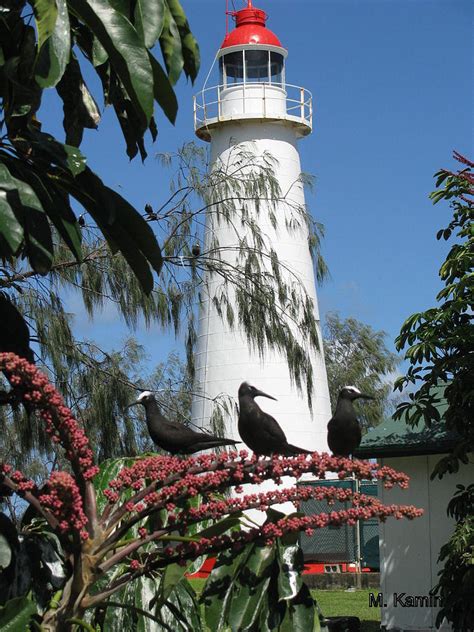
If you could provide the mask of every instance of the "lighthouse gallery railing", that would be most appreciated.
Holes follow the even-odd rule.
[[[247,83],[214,86],[204,89],[194,97],[194,126],[195,130],[220,121],[226,121],[239,118],[247,118],[252,117],[273,119],[278,118],[291,120],[312,128],[313,109],[311,92],[301,87],[285,83],[284,89],[279,86],[275,92],[275,84],[257,83]],[[283,100],[284,107],[282,111],[276,105],[280,106]],[[236,109],[236,113],[230,113],[231,109]],[[255,107],[255,101],[259,101],[258,107]],[[235,90],[235,94],[228,93]]]

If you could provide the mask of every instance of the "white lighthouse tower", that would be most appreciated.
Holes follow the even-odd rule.
[[[312,127],[312,96],[306,89],[287,84],[285,69],[286,51],[275,34],[266,28],[267,15],[248,0],[247,7],[233,13],[235,28],[227,33],[217,55],[220,74],[219,85],[204,89],[195,99],[194,107],[196,135],[211,144],[211,169],[226,165],[228,169],[239,155],[239,149],[247,150],[258,156],[270,155],[275,159],[274,174],[281,188],[287,195],[276,208],[277,226],[272,223],[270,209],[265,210],[262,200],[255,218],[262,232],[292,278],[297,278],[313,302],[315,318],[319,321],[313,264],[308,244],[308,229],[305,223],[294,230],[285,221],[291,205],[305,207],[304,192],[300,179],[301,167],[297,144],[299,139],[310,134]],[[201,299],[195,360],[197,387],[205,397],[196,397],[193,403],[192,420],[196,425],[209,426],[213,405],[212,399],[224,393],[236,398],[239,384],[246,380],[258,388],[276,397],[279,401],[261,398],[258,403],[278,420],[290,443],[312,450],[327,451],[326,426],[331,415],[326,370],[322,353],[310,352],[314,378],[313,408],[311,412],[305,395],[298,392],[291,379],[286,360],[280,353],[268,350],[263,358],[251,350],[242,329],[232,328],[218,314],[212,299],[221,289],[222,281],[213,277],[209,281],[209,293]],[[207,218],[207,240],[214,237],[224,250],[226,259],[237,264],[238,235],[224,222],[218,223],[211,217]],[[238,439],[237,418],[226,418],[225,436]]]

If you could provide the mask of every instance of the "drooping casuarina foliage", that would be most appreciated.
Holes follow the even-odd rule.
[[[162,456],[149,456],[97,465],[85,433],[46,376],[24,359],[10,353],[0,353],[0,369],[6,372],[17,397],[28,403],[44,424],[48,437],[63,450],[69,470],[54,470],[40,487],[5,462],[0,463],[0,493],[20,495],[29,506],[19,536],[6,516],[0,517],[0,557],[2,568],[0,583],[10,578],[9,589],[2,598],[6,602],[0,612],[0,622],[9,623],[16,617],[37,621],[46,632],[73,630],[76,625],[92,630],[102,629],[110,609],[128,610],[136,617],[151,618],[166,629],[171,616],[176,627],[183,615],[177,603],[186,604],[186,616],[196,616],[195,595],[183,576],[189,561],[206,555],[240,551],[254,562],[253,573],[261,583],[265,565],[277,564],[271,572],[272,577],[280,572],[275,552],[265,552],[265,547],[276,544],[281,538],[279,555],[287,555],[287,571],[296,572],[297,563],[292,561],[295,551],[284,551],[292,534],[331,525],[354,524],[358,519],[413,518],[422,514],[413,506],[384,505],[379,499],[339,488],[292,486],[245,495],[245,485],[271,480],[281,484],[283,476],[298,479],[309,472],[320,479],[330,470],[342,478],[351,474],[359,478],[376,477],[388,487],[408,485],[408,476],[377,464],[319,454],[259,459],[245,451],[204,455],[186,459]],[[259,608],[258,617],[266,626],[260,629],[277,630],[282,620],[303,617],[307,622],[311,615],[311,601],[300,585],[298,591],[291,590],[284,576],[277,584],[282,597],[265,603],[272,605],[270,611]],[[242,513],[249,509],[267,510],[273,504],[289,501],[297,502],[314,498],[347,502],[345,509],[309,516],[270,514],[264,525],[241,529],[246,520]],[[39,563],[18,565],[23,543],[34,534],[46,545],[38,551]],[[32,603],[26,596],[38,574],[38,564],[49,580],[46,591],[37,598],[39,612],[32,617]],[[217,616],[226,623],[239,616],[252,617],[251,609],[236,612],[228,601],[219,614],[214,603],[211,618]],[[213,599],[215,587],[215,574],[204,596],[204,604]],[[240,572],[240,599],[247,588]],[[129,586],[134,586],[134,600],[130,599]],[[224,495],[228,489],[234,489],[235,496]]]
[[[454,240],[439,273],[444,286],[437,296],[437,306],[411,316],[404,323],[396,342],[399,350],[407,347],[406,358],[411,362],[407,374],[398,380],[396,386],[401,389],[407,386],[415,388],[408,401],[399,405],[393,417],[402,417],[413,425],[439,423],[457,435],[458,439],[450,453],[439,460],[430,476],[434,478],[457,472],[463,464],[471,463],[474,450],[474,272],[474,163],[456,152],[453,157],[462,165],[457,172],[444,169],[435,174],[437,188],[430,196],[435,204],[443,200],[451,202],[452,218],[446,227],[438,230],[437,239]],[[437,622],[439,626],[445,616],[457,632],[461,632],[474,627],[474,613],[471,596],[474,589],[474,522],[473,487],[459,486],[448,506],[448,514],[456,519],[456,527],[450,540],[441,548],[439,560],[443,564],[435,590],[443,599]],[[443,407],[447,406],[441,418],[438,408],[441,396],[443,400]]]
[[[251,151],[239,149],[231,171],[223,165],[209,172],[206,152],[189,143],[173,156],[161,156],[162,167],[172,171],[170,190],[161,200],[147,206],[142,214],[162,245],[163,267],[151,293],[145,294],[124,256],[111,252],[91,216],[83,215],[81,228],[83,260],[79,264],[58,237],[54,262],[49,274],[40,280],[34,270],[20,273],[8,261],[0,273],[0,284],[11,306],[19,311],[28,324],[25,335],[31,335],[36,363],[48,370],[68,405],[87,428],[89,438],[101,459],[134,454],[146,447],[139,434],[144,425],[125,409],[141,389],[153,390],[169,416],[179,414],[181,421],[186,421],[186,408],[177,413],[177,396],[188,408],[192,392],[193,356],[196,308],[201,297],[205,297],[209,278],[222,284],[214,302],[231,327],[240,327],[259,353],[276,346],[288,360],[293,376],[303,384],[311,380],[311,366],[308,360],[308,349],[317,342],[314,312],[297,278],[283,273],[283,267],[257,222],[253,221],[247,208],[250,200],[258,207],[262,200],[273,210],[285,198],[274,175],[273,160],[267,155],[258,160]],[[188,364],[172,376],[172,361],[166,361],[164,369],[151,376],[144,350],[129,337],[122,349],[107,350],[101,341],[74,336],[74,319],[64,299],[65,295],[83,302],[91,319],[105,309],[122,319],[129,329],[148,327],[156,337],[166,330],[185,335]],[[21,407],[16,409],[14,426],[8,407],[0,407],[0,425],[5,431],[5,450],[17,465],[33,473],[45,462],[54,462],[60,456],[53,454],[41,428],[22,415]],[[205,248],[203,227],[206,214],[235,230],[240,266],[229,264],[226,250],[214,242]],[[321,226],[312,222],[306,209],[288,205],[288,220],[295,229],[302,223],[308,225],[318,278],[323,279],[325,268],[320,253]],[[216,433],[231,401],[215,402]],[[240,226],[249,227],[252,239],[242,240]],[[274,307],[285,303],[290,306],[285,310]],[[274,212],[274,222],[285,221]],[[19,338],[8,334],[6,341]],[[227,299],[232,291],[235,301]]]

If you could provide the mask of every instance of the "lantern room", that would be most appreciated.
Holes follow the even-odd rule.
[[[284,63],[287,52],[282,46],[276,35],[266,27],[267,16],[264,11],[253,7],[249,0],[248,7],[239,11],[229,13],[235,20],[236,28],[227,33],[218,53],[220,76],[220,83],[223,87],[237,83],[266,83],[280,86],[284,86]]]
[[[251,0],[247,0],[246,8],[226,13],[227,23],[225,37],[216,56],[219,76],[216,80],[218,85],[211,87],[204,86],[203,91],[195,97],[194,108],[196,134],[203,140],[211,140],[210,130],[217,124],[232,120],[247,119],[286,120],[297,126],[297,136],[303,136],[310,133],[312,125],[312,104],[311,95],[307,90],[287,83],[285,69],[285,63],[287,52],[276,35],[266,26],[267,14],[262,10],[253,6]],[[229,30],[229,16],[235,21],[235,29]]]

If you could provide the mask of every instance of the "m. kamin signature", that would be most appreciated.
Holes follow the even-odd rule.
[[[377,593],[369,593],[369,607],[373,607],[378,608],[391,606],[395,607],[406,608],[423,608],[442,607],[442,601],[440,597],[436,595],[411,595],[404,592],[394,592],[391,598],[391,605],[389,602],[387,596],[381,592]]]

